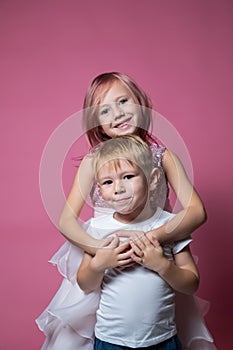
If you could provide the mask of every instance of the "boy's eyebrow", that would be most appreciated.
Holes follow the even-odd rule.
[[[118,175],[123,176],[127,175],[128,174],[137,174],[138,172],[139,171],[135,169],[131,169],[133,170],[123,171],[119,173],[118,174]],[[100,180],[110,179],[114,177],[114,175],[116,172],[112,173],[108,173],[108,175],[100,177],[97,174],[97,178],[98,180],[102,179]]]
[[[104,177],[97,176],[98,181],[100,178],[101,180],[104,179],[108,179],[112,177],[113,176],[110,175],[106,176],[102,176]]]

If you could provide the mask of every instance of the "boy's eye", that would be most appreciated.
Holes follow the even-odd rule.
[[[112,180],[106,180],[100,184],[103,186],[104,185],[111,185],[112,184]]]
[[[130,174],[128,174],[124,176],[124,179],[128,180],[134,177],[136,175]]]

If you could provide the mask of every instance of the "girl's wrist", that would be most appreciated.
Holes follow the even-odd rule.
[[[146,233],[146,237],[147,235],[149,239],[152,238],[156,240],[160,243],[161,243],[160,241],[160,237],[158,229],[154,229],[154,230],[149,231]]]
[[[164,225],[158,228],[147,232],[148,237],[152,237],[156,239],[162,246],[170,240],[168,234],[167,235],[165,231],[165,227]]]
[[[167,258],[163,257],[163,260],[162,258],[161,263],[159,269],[158,268],[156,272],[162,277],[166,275],[166,274],[169,270],[171,266],[171,260],[170,262]]]
[[[97,240],[99,239],[92,238],[88,245],[86,250],[90,255],[95,256],[95,255],[97,251],[101,246],[103,242],[101,241],[103,240]]]

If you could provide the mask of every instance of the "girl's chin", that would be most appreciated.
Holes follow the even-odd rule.
[[[120,128],[113,131],[113,135],[115,135],[111,137],[113,137],[128,135],[135,134],[136,132],[136,128],[133,126],[129,126],[131,127],[124,128]]]

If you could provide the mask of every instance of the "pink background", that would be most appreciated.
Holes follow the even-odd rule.
[[[206,322],[215,338],[218,349],[229,350],[232,346],[232,246],[233,242],[231,198],[232,192],[232,158],[230,152],[232,145],[233,82],[232,75],[233,49],[233,2],[229,0],[148,0],[144,1],[124,0],[113,1],[43,0],[0,1],[1,51],[1,92],[1,255],[1,325],[0,350],[23,349],[40,349],[44,338],[34,322],[55,292],[61,280],[60,274],[46,262],[59,246],[65,241],[52,224],[43,207],[39,189],[39,165],[43,149],[50,135],[63,120],[82,108],[82,103],[86,87],[94,76],[105,71],[116,70],[129,74],[150,94],[156,109],[172,123],[183,137],[192,158],[195,175],[195,185],[202,197],[208,212],[208,222],[194,234],[193,252],[198,256],[201,275],[201,284],[198,295],[212,303]],[[69,180],[71,184],[74,169],[71,161]]]

